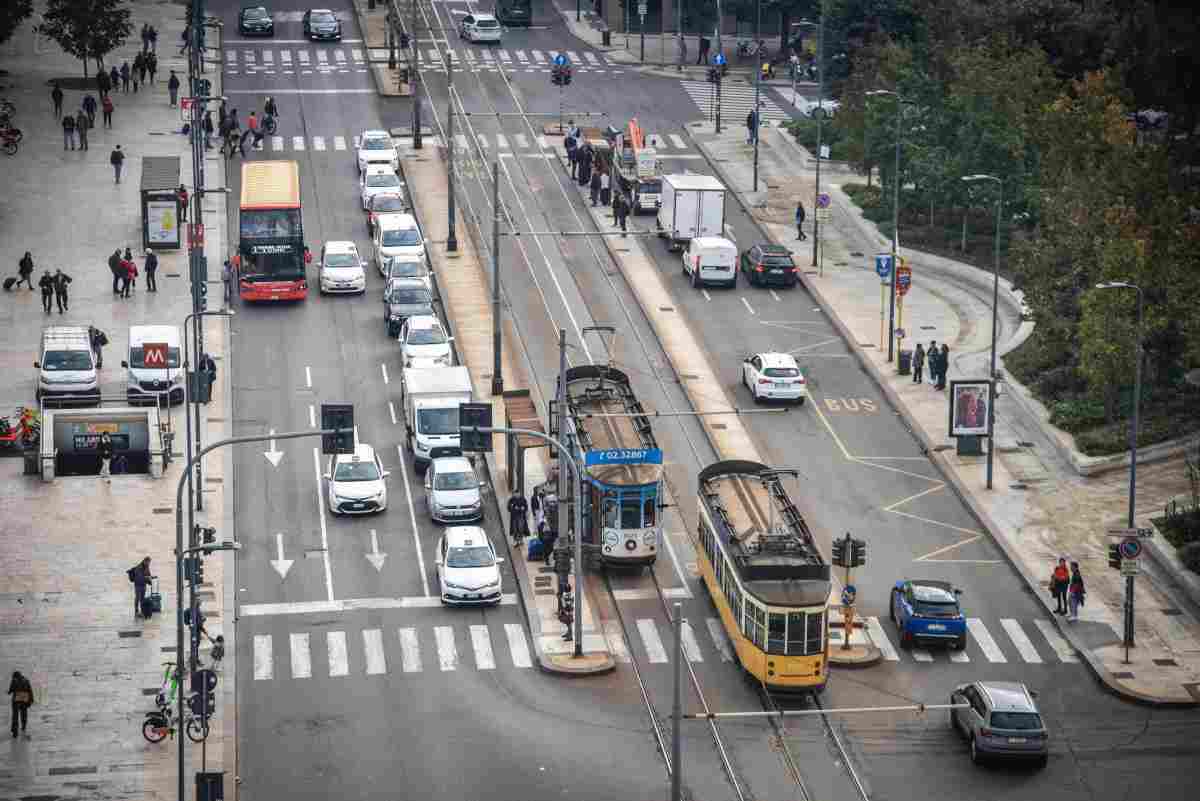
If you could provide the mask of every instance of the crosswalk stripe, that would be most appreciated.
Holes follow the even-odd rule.
[[[706,624],[710,637],[720,656],[722,662],[733,662],[733,650],[726,632],[720,619],[715,617],[707,617]]]
[[[366,660],[366,675],[379,675],[387,673],[382,633],[382,629],[364,629],[362,633]]]
[[[502,134],[496,134],[497,148],[502,149],[509,149],[508,139]]]
[[[695,633],[689,622],[685,620],[682,623],[681,631],[682,649],[689,662],[704,662],[703,657],[696,638]]]
[[[436,48],[427,50],[428,60],[432,62],[440,62],[443,60]]]
[[[317,151],[323,151],[326,149],[325,138],[321,136],[314,136],[312,139],[313,149]]]
[[[679,149],[687,149],[687,144],[679,134],[669,134],[668,137],[674,146]]]
[[[305,633],[290,633],[289,638],[291,668],[292,678],[310,678],[312,674],[309,634]]]
[[[292,55],[291,51],[287,49],[280,50],[281,62],[285,65],[290,66],[292,62]]]
[[[667,653],[660,638],[653,620],[644,618],[637,621],[637,627],[647,653],[649,661],[653,663],[666,663],[668,659]]]
[[[349,674],[349,666],[347,642],[345,632],[341,631],[331,631],[326,633],[328,657],[329,661],[329,676],[345,676]]]
[[[297,53],[298,58],[302,66],[307,66],[310,62],[310,53],[306,50],[298,50]]]
[[[435,630],[435,638],[439,662],[439,666],[442,671],[454,671],[457,667],[458,660],[452,627],[446,626],[437,626]]]
[[[494,670],[496,666],[488,628],[485,624],[470,625],[470,633],[477,669],[482,670]]]
[[[481,149],[486,150],[488,149],[488,144],[484,134],[478,134],[476,137],[476,141],[477,141]]]
[[[613,620],[603,621],[602,630],[610,651],[617,661],[623,663],[630,663],[632,660],[628,650],[622,629],[619,621]]]
[[[468,140],[464,134],[455,134],[454,137],[456,146],[463,150],[467,149],[468,145]]]
[[[581,60],[577,53],[574,51],[567,51],[567,56],[570,62],[578,64]]]
[[[305,142],[304,137],[300,136],[296,136],[292,138],[293,148],[294,150],[301,151],[305,150]]]
[[[544,135],[537,135],[537,141],[538,147],[544,150],[552,148]]]
[[[933,662],[933,655],[927,649],[914,647],[910,649],[910,652],[915,661],[922,662]]]
[[[949,651],[950,661],[956,663],[969,663],[970,659],[965,650],[958,650],[951,648]]]
[[[546,60],[544,54],[539,50],[532,50],[531,53],[534,62],[538,64],[545,63]]]
[[[255,635],[253,643],[254,680],[270,680],[273,676],[273,657],[272,650],[273,644],[271,635]]]
[[[519,624],[513,623],[508,623],[504,626],[510,654],[515,668],[530,668],[532,664],[523,627]]]
[[[231,64],[235,64],[237,59],[236,51],[231,49],[226,52],[226,59],[227,63]]]
[[[548,52],[549,58],[552,62],[556,60],[558,56],[560,51],[552,50]]]
[[[354,135],[351,140],[353,149],[357,150],[359,147],[359,142],[360,138],[358,135]]]
[[[480,54],[483,61],[490,64],[494,62],[494,58],[492,52],[489,50],[482,50]]]
[[[274,64],[274,56],[273,52],[269,50],[265,50],[262,55],[262,59],[264,64],[269,66]]]
[[[1060,660],[1065,663],[1076,663],[1080,660],[1073,647],[1058,631],[1050,621],[1035,618],[1034,624]]]
[[[1039,664],[1043,661],[1029,638],[1015,619],[1001,619],[1001,625],[1025,662]]]
[[[499,49],[497,52],[500,61],[506,62],[511,61],[510,55],[506,49]]]
[[[341,49],[334,51],[335,61],[341,64],[345,64],[346,60],[346,55]]]
[[[1005,663],[1007,660],[981,619],[975,618],[968,618],[967,625],[972,636],[983,651],[988,661],[996,663]]]
[[[878,618],[873,616],[867,617],[867,627],[874,645],[880,649],[885,660],[890,661],[899,661],[899,655],[889,639]]]
[[[317,57],[318,65],[328,65],[328,53],[324,50],[317,50]]]
[[[356,48],[351,50],[351,54],[354,61],[361,64],[365,61],[365,54],[360,48]]]
[[[270,139],[271,151],[280,151],[284,149],[284,138],[281,136],[272,136]]]
[[[476,55],[474,51],[468,48],[465,52],[466,60],[472,64],[476,63]]]
[[[524,149],[528,148],[529,144],[527,137],[523,134],[518,133],[513,135],[516,142],[517,148]]]
[[[515,53],[517,60],[523,63],[527,62],[528,60],[527,56],[524,50],[516,50]]]
[[[256,60],[256,55],[254,51],[250,50],[243,50],[243,61],[249,65],[253,65]]]
[[[402,667],[403,672],[407,673],[420,672],[422,668],[420,654],[419,643],[416,629],[409,627],[399,629],[399,637],[401,645]]]
[[[584,56],[588,62],[594,65],[599,65],[600,63],[599,59],[593,52],[589,51],[585,51]]]
[[[333,138],[334,150],[339,151],[343,151],[347,150],[347,142],[345,136],[336,136]]]

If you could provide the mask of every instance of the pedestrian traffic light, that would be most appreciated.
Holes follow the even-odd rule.
[[[564,85],[570,85],[572,78],[572,70],[570,66],[565,66],[567,67],[563,67],[563,79]]]
[[[865,565],[866,557],[866,545],[865,541],[858,539],[851,540],[850,567],[859,567]]]
[[[321,428],[326,431],[337,429],[336,433],[322,434],[322,452],[326,455],[353,454],[355,445],[354,438],[354,408],[352,404],[324,403],[321,406]]]
[[[1108,563],[1110,567],[1119,569],[1121,567],[1122,557],[1120,551],[1120,546],[1117,544],[1110,544],[1108,547]]]
[[[185,575],[190,583],[197,586],[203,583],[203,558],[194,554],[193,556],[185,557],[184,563]]]
[[[557,65],[553,65],[551,70],[552,84],[557,85],[563,85],[562,80],[561,68]]]
[[[846,552],[849,535],[847,537],[836,539],[832,541],[832,557],[831,561],[834,566],[843,567],[847,567],[847,554]]]
[[[492,407],[490,403],[464,403],[459,406],[460,447],[463,452],[489,452],[493,451],[492,442],[493,436],[491,432],[468,431],[467,428],[492,428]]]

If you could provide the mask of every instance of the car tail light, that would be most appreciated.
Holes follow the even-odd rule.
[[[980,735],[987,737],[993,736],[993,730],[989,728],[985,727],[980,729]]]
[[[757,272],[761,272],[765,269],[762,263],[758,263],[755,268],[756,273]]]
[[[806,384],[806,379],[802,376],[797,379],[797,383],[802,384],[800,385]]]
[[[793,273],[799,273],[800,271],[798,267],[794,266],[789,270]]]
[[[756,382],[760,385],[765,385],[773,383],[769,379],[761,378]]]

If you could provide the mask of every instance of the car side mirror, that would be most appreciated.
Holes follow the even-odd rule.
[[[953,593],[957,596],[962,595],[964,591],[960,588],[954,588]]]
[[[455,341],[455,339],[452,335],[451,337],[447,337],[446,340],[447,342],[451,342]]]
[[[505,562],[505,559],[501,557],[497,557],[495,560],[497,564],[501,564]]]
[[[34,367],[39,369],[42,367],[41,366],[40,362],[34,360],[33,365]]]
[[[1030,695],[1033,699],[1037,699],[1038,698],[1040,694],[1038,691],[1034,690],[1030,690]]]
[[[431,489],[431,482],[427,479],[424,483],[424,489],[429,490]]]
[[[391,472],[387,470],[384,470],[381,475],[385,478],[389,476],[390,476]]]
[[[438,557],[435,557],[435,565],[440,566],[443,564],[442,558],[440,556],[436,556]]]
[[[479,488],[483,489],[486,485],[486,482],[482,481],[479,481],[478,484]]]
[[[326,480],[331,480],[331,474],[327,472],[323,474],[323,478]]]
[[[124,360],[120,363],[123,368],[128,368],[129,366],[128,362]]]

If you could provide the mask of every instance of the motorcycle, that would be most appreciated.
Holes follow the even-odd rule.
[[[754,57],[765,54],[766,50],[765,41],[760,39],[756,42],[752,42],[745,40],[739,40],[737,44],[737,54],[739,58]]]
[[[0,448],[23,448],[32,447],[40,439],[40,420],[37,411],[29,407],[19,407],[11,418],[0,418]]]
[[[0,136],[7,136],[12,137],[15,141],[20,142],[23,137],[22,131],[18,128],[13,127],[9,125],[0,125]]]

